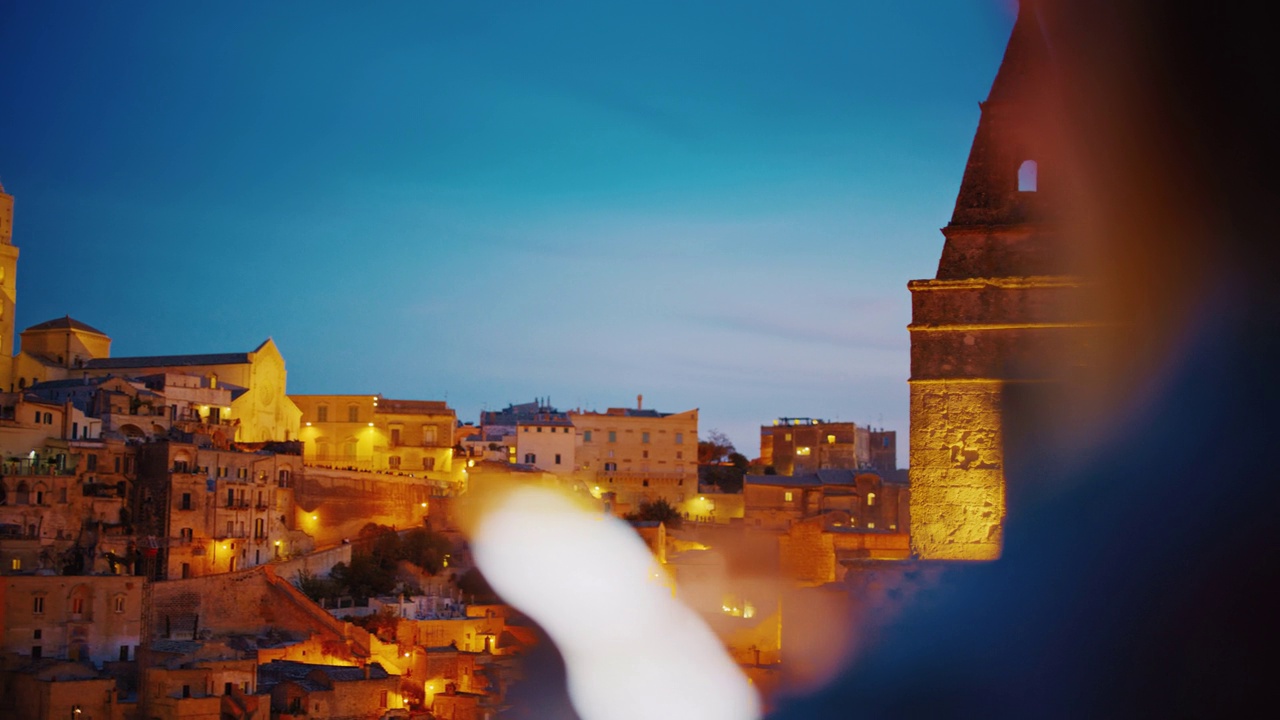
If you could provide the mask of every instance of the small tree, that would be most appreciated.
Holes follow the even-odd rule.
[[[498,602],[497,596],[479,570],[473,567],[469,569],[456,581],[456,585],[462,592],[472,596],[474,602],[481,603]]]
[[[294,581],[294,585],[312,600],[318,602],[323,599],[332,599],[337,597],[339,593],[338,584],[330,578],[322,578],[305,569],[297,572]]]
[[[452,544],[448,538],[442,534],[434,532],[425,528],[419,528],[406,533],[401,546],[401,558],[421,568],[430,574],[435,575],[442,569],[445,557],[452,552]]]
[[[676,508],[663,497],[656,500],[642,502],[638,511],[630,513],[625,518],[634,521],[650,522],[654,521],[662,522],[669,527],[679,527],[682,521],[682,517]]]
[[[735,449],[729,438],[720,431],[714,429],[709,432],[706,440],[699,441],[698,448],[698,464],[703,465],[717,464],[724,461]]]

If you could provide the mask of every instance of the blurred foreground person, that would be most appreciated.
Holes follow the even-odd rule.
[[[942,578],[873,637],[830,686],[812,696],[785,700],[775,717],[1209,717],[1243,715],[1265,705],[1277,603],[1276,512],[1280,499],[1274,448],[1280,433],[1280,312],[1275,220],[1277,115],[1267,69],[1270,38],[1261,10],[1229,5],[1123,0],[1023,0],[1047,48],[1051,71],[1043,81],[1055,96],[1054,144],[1061,156],[1063,230],[1091,277],[1104,341],[1075,380],[1005,410],[1007,508],[1002,557],[992,562],[940,563]]]

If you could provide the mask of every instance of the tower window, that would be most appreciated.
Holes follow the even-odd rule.
[[[1026,160],[1019,166],[1018,173],[1018,192],[1037,192],[1038,168],[1037,162],[1032,160]]]

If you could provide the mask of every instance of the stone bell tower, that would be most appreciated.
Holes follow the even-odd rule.
[[[12,242],[13,197],[6,192],[0,183],[0,387],[7,387],[12,377],[12,366],[14,353],[16,288],[16,272],[19,250]]]
[[[1050,58],[1032,3],[1023,2],[999,69],[981,113],[951,221],[942,231],[945,241],[936,277],[907,284],[912,296],[910,406],[910,463],[912,551],[923,559],[990,560],[1000,557],[1006,505],[1004,421],[1006,403],[1019,386],[1050,381],[1064,354],[1072,353],[1084,326],[1075,321],[1080,284],[1073,274],[1053,217],[1057,163],[1051,138]]]

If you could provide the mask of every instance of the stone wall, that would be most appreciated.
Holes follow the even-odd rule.
[[[273,628],[303,636],[320,633],[345,642],[341,623],[310,603],[304,596],[283,587],[284,579],[273,578],[269,565],[245,571],[179,580],[157,582],[152,585],[152,638],[164,638],[167,630],[173,639],[186,639],[203,630],[218,634],[264,633]]]
[[[911,411],[910,466],[912,544],[919,557],[960,560],[988,560],[1000,557],[1003,521],[1006,513],[1001,418],[1002,383],[995,381],[955,380],[911,383]]]
[[[272,564],[272,569],[278,577],[286,580],[293,581],[299,573],[305,571],[316,577],[327,577],[334,566],[338,563],[350,564],[353,544],[341,544],[329,549],[307,554],[285,561]]]
[[[295,491],[297,513],[295,526],[315,538],[316,546],[322,548],[338,545],[345,539],[355,539],[361,528],[370,522],[402,529],[421,526],[429,510],[431,490],[425,479],[366,472],[307,467],[298,479]]]

